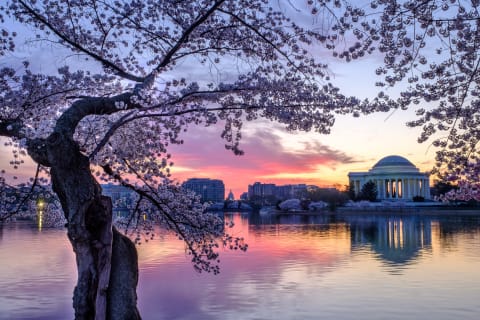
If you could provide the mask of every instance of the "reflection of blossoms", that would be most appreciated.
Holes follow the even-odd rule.
[[[219,270],[219,255],[218,250],[222,247],[233,250],[247,250],[248,246],[241,237],[235,237],[227,233],[224,228],[233,228],[233,222],[225,222],[222,216],[216,213],[206,211],[208,204],[200,204],[200,197],[194,193],[168,181],[164,181],[155,188],[150,185],[136,186],[125,184],[139,195],[135,205],[128,216],[117,218],[115,223],[120,229],[133,236],[136,244],[147,242],[155,236],[155,226],[159,225],[163,228],[174,233],[185,245],[185,251],[190,256],[195,269],[199,272],[205,271],[217,274]]]

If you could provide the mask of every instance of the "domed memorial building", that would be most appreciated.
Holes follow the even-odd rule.
[[[426,199],[430,199],[429,173],[420,172],[418,168],[405,158],[397,155],[392,155],[383,158],[379,161],[367,172],[352,172],[348,173],[350,184],[353,188],[357,196],[366,182],[373,181],[376,185],[378,194],[377,199],[382,200],[411,200],[416,196],[420,196]]]

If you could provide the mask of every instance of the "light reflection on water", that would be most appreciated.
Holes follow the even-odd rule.
[[[231,233],[245,237],[250,246],[247,253],[221,251],[221,274],[217,276],[195,273],[185,253],[182,243],[169,234],[159,231],[154,240],[138,247],[140,260],[139,307],[144,319],[367,319],[476,319],[480,311],[480,274],[480,216],[460,217],[441,217],[382,215],[267,216],[225,213],[225,220],[234,220],[235,226]],[[71,296],[75,280],[74,258],[64,230],[40,229],[22,222],[0,228],[0,319],[72,319]]]

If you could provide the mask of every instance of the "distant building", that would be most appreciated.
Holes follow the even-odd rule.
[[[307,184],[285,185],[278,186],[274,184],[268,184],[256,182],[252,185],[248,185],[248,199],[261,198],[265,199],[268,198],[275,198],[279,200],[284,200],[294,198],[301,198],[303,194],[307,193]]]
[[[102,194],[111,198],[112,203],[113,207],[113,213],[119,216],[125,216],[129,214],[130,210],[133,206],[134,201],[136,196],[133,191],[123,186],[119,185],[112,184],[105,184],[101,185],[102,187]]]
[[[258,182],[256,182],[252,185],[249,185],[248,190],[249,199],[255,196],[261,197],[274,196],[276,188],[275,184],[266,184]]]
[[[186,189],[190,190],[194,192],[201,197],[201,202],[221,202],[225,200],[225,188],[224,184],[222,180],[203,178],[192,178],[184,182],[182,186]]]
[[[403,157],[395,155],[391,155],[383,158],[379,161],[367,172],[351,172],[348,174],[350,183],[354,189],[355,195],[359,194],[364,184],[370,181],[374,182],[376,186],[378,194],[377,198],[381,200],[412,200],[416,195],[425,199],[431,199],[430,195],[429,174],[420,172],[418,168],[413,165],[410,161]]]
[[[284,185],[282,186],[277,186],[276,191],[276,197],[281,200],[283,200],[291,198],[293,193],[291,185]]]
[[[234,195],[232,191],[231,189],[227,197],[227,200],[231,201],[235,200]]]
[[[305,197],[305,196],[307,192],[307,188],[306,184],[299,184],[295,185],[292,185],[292,197],[295,198],[300,198]]]

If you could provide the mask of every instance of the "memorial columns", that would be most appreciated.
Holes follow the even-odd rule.
[[[429,199],[430,197],[430,192],[429,179],[424,179],[425,189],[424,197],[425,199]]]
[[[387,199],[392,200],[396,199],[411,200],[416,196],[420,196],[426,199],[430,199],[430,190],[428,174],[423,173],[405,158],[398,156],[388,156],[381,160],[371,169],[365,172],[353,172],[349,173],[349,179],[351,184],[354,189],[357,196],[359,195],[363,186],[366,182],[371,181],[377,186],[377,199]]]

